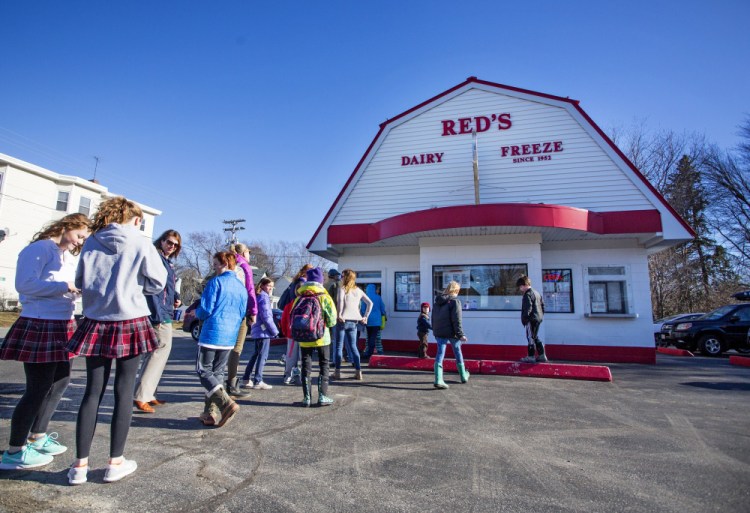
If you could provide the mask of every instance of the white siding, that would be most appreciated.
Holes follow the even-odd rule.
[[[498,131],[495,122],[489,131],[478,133],[478,145],[481,203],[504,203],[513,202],[557,204],[599,211],[651,209],[655,207],[634,183],[566,109],[480,89],[469,90],[391,128],[365,166],[333,220],[332,224],[371,223],[400,214],[431,208],[474,203],[472,160],[472,138],[470,134],[443,136],[441,120],[511,113],[512,128]],[[500,146],[544,142],[562,140],[564,151],[552,154],[552,161],[513,164],[512,157],[501,158]],[[443,152],[442,163],[410,166],[401,166],[401,156]]]

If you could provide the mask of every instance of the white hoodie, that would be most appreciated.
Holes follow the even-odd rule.
[[[19,253],[15,281],[15,286],[23,307],[21,316],[27,318],[51,320],[70,320],[73,316],[75,295],[68,292],[68,282],[73,282],[75,275],[78,258],[66,251],[62,251],[53,240],[46,239],[31,243]]]
[[[167,278],[167,271],[155,247],[135,226],[112,223],[90,236],[83,245],[75,280],[75,285],[82,290],[83,308],[84,316],[93,320],[108,321],[120,321],[149,316],[150,312],[144,294],[157,294],[164,289]]]

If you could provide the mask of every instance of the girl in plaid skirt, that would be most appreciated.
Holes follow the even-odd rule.
[[[122,197],[115,197],[102,202],[94,218],[92,234],[83,245],[75,280],[82,293],[84,318],[67,345],[69,352],[86,357],[87,384],[77,417],[76,434],[76,459],[68,474],[70,484],[81,484],[87,480],[88,460],[100,405],[114,360],[116,368],[114,387],[115,401],[111,423],[110,458],[104,478],[105,483],[117,481],[137,470],[137,463],[122,456],[131,420],[135,378],[139,363],[139,355],[153,351],[158,347],[158,340],[148,318],[150,312],[144,294],[157,294],[166,286],[167,272],[156,249],[140,232],[143,213],[138,205]]]
[[[12,326],[0,347],[0,359],[23,361],[26,378],[26,390],[12,414],[9,447],[3,454],[0,469],[26,469],[50,464],[54,455],[62,454],[68,448],[56,441],[57,433],[47,433],[48,424],[70,380],[70,357],[66,346],[77,325],[73,317],[74,303],[79,291],[74,285],[75,271],[81,246],[90,232],[91,221],[82,214],[71,214],[53,222],[34,236],[33,241],[19,253],[15,283],[23,308],[22,314]]]

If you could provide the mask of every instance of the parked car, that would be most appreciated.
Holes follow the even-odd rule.
[[[273,318],[276,326],[279,332],[279,336],[282,337],[281,322],[282,313],[283,313],[281,309],[275,308],[273,309],[272,310]]]
[[[723,306],[699,318],[687,321],[682,321],[676,324],[673,331],[674,343],[676,347],[691,350],[699,349],[702,354],[710,356],[717,356],[730,349],[735,349],[739,352],[744,353],[750,352],[750,346],[748,346],[748,332],[750,328],[750,303]]]
[[[684,313],[675,315],[654,321],[654,334],[656,346],[666,347],[674,343],[673,334],[674,327],[681,321],[696,319],[704,315],[703,311],[698,313]]]
[[[195,311],[201,301],[195,300],[185,311],[182,317],[183,323],[182,328],[184,332],[189,332],[194,340],[197,342],[200,334],[200,323],[195,316]]]

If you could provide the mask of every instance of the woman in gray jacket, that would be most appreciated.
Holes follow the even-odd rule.
[[[433,308],[433,332],[437,342],[437,353],[435,358],[434,371],[435,376],[434,387],[440,389],[446,389],[450,387],[443,381],[443,362],[447,344],[450,343],[453,349],[460,378],[462,383],[466,383],[469,378],[469,373],[465,368],[464,360],[461,350],[461,344],[467,340],[462,327],[462,311],[461,304],[457,297],[460,287],[457,282],[451,281],[440,296],[436,298]]]

